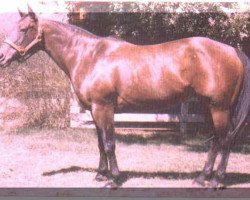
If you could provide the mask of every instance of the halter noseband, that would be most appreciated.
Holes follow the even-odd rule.
[[[7,38],[3,41],[5,43],[9,45],[16,50],[17,50],[18,53],[22,56],[24,56],[31,48],[42,40],[42,34],[43,32],[41,28],[39,26],[38,31],[36,38],[29,44],[25,47],[21,46],[22,45],[17,45],[13,42]]]

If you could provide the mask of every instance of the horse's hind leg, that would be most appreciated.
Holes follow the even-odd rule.
[[[220,163],[217,170],[214,178],[213,178],[208,186],[211,187],[215,188],[220,187],[220,184],[224,181],[226,170],[227,162],[229,157],[230,149],[230,144],[229,142],[225,142],[226,140],[226,136],[229,130],[230,122],[230,110],[228,107],[227,109],[219,107],[211,107],[211,112],[215,129],[217,136],[218,134],[219,142],[219,150],[221,151],[222,155]]]
[[[212,175],[214,164],[219,151],[219,141],[218,136],[214,127],[213,123],[212,112],[210,107],[208,107],[206,114],[206,123],[208,123],[210,127],[209,130],[210,133],[212,133],[212,137],[213,137],[210,144],[210,148],[208,153],[207,160],[200,175],[195,179],[193,183],[196,184],[204,186],[206,185],[206,181],[210,179]]]
[[[99,131],[100,135],[98,139],[100,141],[102,138],[104,152],[107,158],[110,169],[111,175],[111,182],[107,184],[107,187],[117,187],[116,183],[115,182],[120,174],[117,163],[115,152],[115,148],[114,127],[114,110],[113,105],[106,104],[108,105],[93,104],[92,107],[92,113],[93,119],[95,122],[96,126]],[[99,161],[103,161],[105,160],[101,160]]]
[[[228,130],[230,113],[229,109],[222,108],[213,106],[210,107],[211,113],[211,114],[214,126],[214,136],[213,141],[208,154],[208,158],[206,163],[200,176],[196,179],[195,178],[195,182],[200,184],[204,186],[206,185],[205,181],[211,178],[215,161],[218,154],[219,150],[221,150],[221,141],[225,136]],[[217,186],[219,183],[218,181]],[[221,178],[220,181],[222,181]]]
[[[231,140],[227,140],[226,135],[225,137],[221,139],[220,143],[221,147],[221,160],[219,164],[216,172],[214,178],[210,181],[209,186],[213,188],[221,188],[226,187],[223,184],[224,178],[225,180],[226,172],[226,168],[227,166],[230,153],[232,141]]]
[[[219,148],[219,143],[218,138],[214,135],[215,136],[212,141],[208,155],[207,160],[201,173],[194,181],[195,185],[196,183],[203,186],[207,185],[206,184],[206,180],[210,179],[212,175],[214,165],[216,158],[218,154]]]

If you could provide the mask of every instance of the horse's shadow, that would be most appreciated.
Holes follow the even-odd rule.
[[[161,131],[156,131],[155,133],[148,137],[144,137],[141,135],[137,135],[129,134],[125,135],[117,134],[116,137],[117,141],[126,144],[130,145],[131,144],[137,144],[142,145],[155,144],[159,145],[162,144],[181,145],[185,146],[187,151],[196,152],[207,152],[209,149],[211,139],[211,135],[208,136],[203,133],[204,134],[198,134],[192,133],[185,135],[183,135],[171,132],[165,133],[167,132]],[[243,136],[247,134],[244,134],[236,140],[235,144],[232,147],[231,152],[235,153],[248,154],[250,153],[250,141],[247,136]]]
[[[118,180],[117,179],[117,184],[121,186],[121,185],[127,181],[132,178],[159,178],[171,180],[182,180],[193,179],[199,175],[200,173],[199,171],[191,172],[190,173],[184,172],[148,172],[128,171],[122,171],[120,176]],[[228,186],[239,184],[249,183],[250,181],[250,174],[246,173],[227,173],[227,178],[226,176],[225,184]],[[42,175],[45,176],[52,176],[54,175],[63,173],[64,174],[72,172],[81,172],[79,171],[88,172],[97,172],[97,170],[93,168],[87,168],[76,166],[71,166],[71,167],[59,169],[59,170],[48,171],[43,173]]]

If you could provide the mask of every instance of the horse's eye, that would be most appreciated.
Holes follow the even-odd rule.
[[[28,27],[24,28],[21,28],[20,31],[26,33],[28,31]]]

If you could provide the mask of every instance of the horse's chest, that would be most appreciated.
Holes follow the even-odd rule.
[[[112,82],[111,84],[110,79],[111,78],[107,79],[102,76],[98,74],[93,73],[82,79],[81,81],[75,82],[73,84],[74,89],[80,101],[86,109],[90,109],[93,102],[107,101],[111,100],[108,98],[111,97],[114,92],[114,88]]]
[[[91,107],[91,98],[90,98],[88,89],[89,87],[88,85],[83,82],[85,81],[80,81],[82,82],[72,82],[73,87],[76,94],[79,100],[85,109],[90,109]]]

